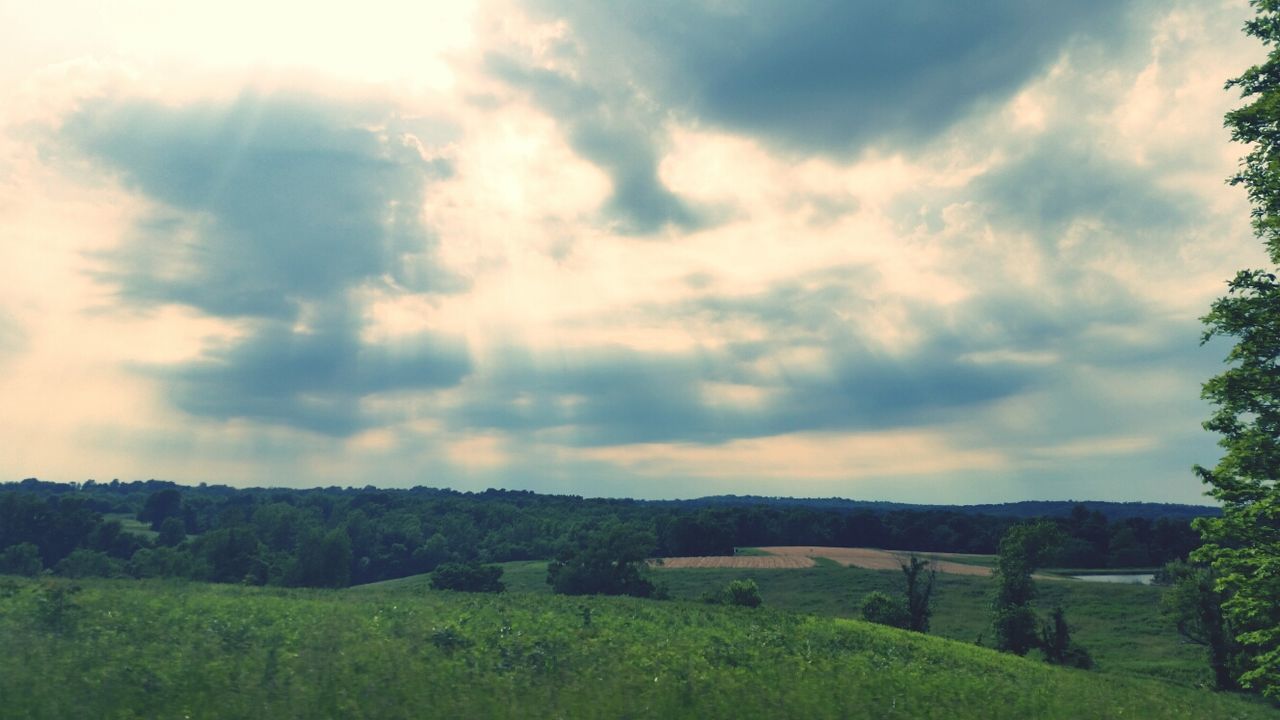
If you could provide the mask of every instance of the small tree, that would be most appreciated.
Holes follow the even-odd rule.
[[[931,563],[912,555],[907,563],[900,565],[906,579],[906,608],[909,620],[908,629],[923,633],[928,631],[932,609],[931,600],[936,578],[936,570],[931,567]],[[924,573],[927,567],[929,572]]]
[[[1071,639],[1071,630],[1066,618],[1064,608],[1056,605],[1049,620],[1044,623],[1041,633],[1041,647],[1047,661],[1053,664],[1065,665],[1082,669],[1091,669],[1094,663],[1088,652]]]
[[[446,563],[437,567],[431,576],[431,585],[433,589],[472,592],[487,592],[496,593],[505,591],[505,587],[501,580],[503,568],[496,565],[482,565],[474,563]]]
[[[1031,576],[1043,560],[1060,540],[1061,534],[1055,525],[1044,521],[1033,524],[1015,525],[1009,529],[1001,540],[994,570],[997,586],[993,604],[994,614],[993,623],[997,649],[1022,656],[1039,644],[1038,621],[1031,604],[1036,592]]]

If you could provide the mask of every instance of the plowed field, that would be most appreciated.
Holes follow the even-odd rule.
[[[815,557],[827,558],[843,565],[878,570],[896,570],[910,558],[908,552],[861,548],[783,546],[757,548],[770,554],[765,556],[709,556],[664,558],[661,562],[663,567],[672,568],[756,568],[761,569],[811,567]],[[990,568],[944,560],[941,555],[917,553],[921,557],[930,559],[938,572],[966,575],[987,576],[991,574]]]

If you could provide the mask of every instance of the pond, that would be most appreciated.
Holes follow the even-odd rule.
[[[1127,574],[1104,574],[1078,575],[1070,576],[1076,579],[1092,582],[1118,583],[1125,584],[1136,584],[1151,585],[1155,575],[1151,573],[1129,573]]]

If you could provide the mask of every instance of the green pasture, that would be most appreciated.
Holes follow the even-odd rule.
[[[1158,611],[1162,587],[1095,583],[1066,579],[1047,579],[1036,582],[1041,594],[1036,604],[1046,613],[1057,603],[1064,607],[1077,640],[1092,654],[1099,672],[1152,676],[1192,686],[1209,684],[1210,678],[1202,647],[1184,642]],[[826,617],[860,619],[860,601],[864,594],[877,590],[893,594],[902,591],[902,573],[845,567],[821,558],[814,567],[796,569],[654,568],[651,575],[658,584],[665,585],[674,599],[696,601],[704,592],[718,590],[734,579],[754,579],[767,607]],[[991,578],[938,574],[931,634],[967,643],[990,643]],[[503,581],[511,593],[551,594],[546,582],[545,561],[505,563]],[[391,588],[426,590],[429,576],[423,575],[353,588],[349,592],[368,592]]]

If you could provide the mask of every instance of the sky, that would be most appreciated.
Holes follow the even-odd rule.
[[[696,0],[603,3],[571,0],[324,3],[0,0],[0,360],[0,480],[160,479],[248,486],[498,487],[606,497],[677,498],[729,493],[969,504],[1045,498],[1206,503],[1191,466],[1218,460],[1199,385],[1223,368],[1226,344],[1200,345],[1200,318],[1239,268],[1265,266],[1242,189],[1226,184],[1245,148],[1231,143],[1221,116],[1242,101],[1223,83],[1266,55],[1240,28],[1251,13],[1245,0],[851,3]]]

